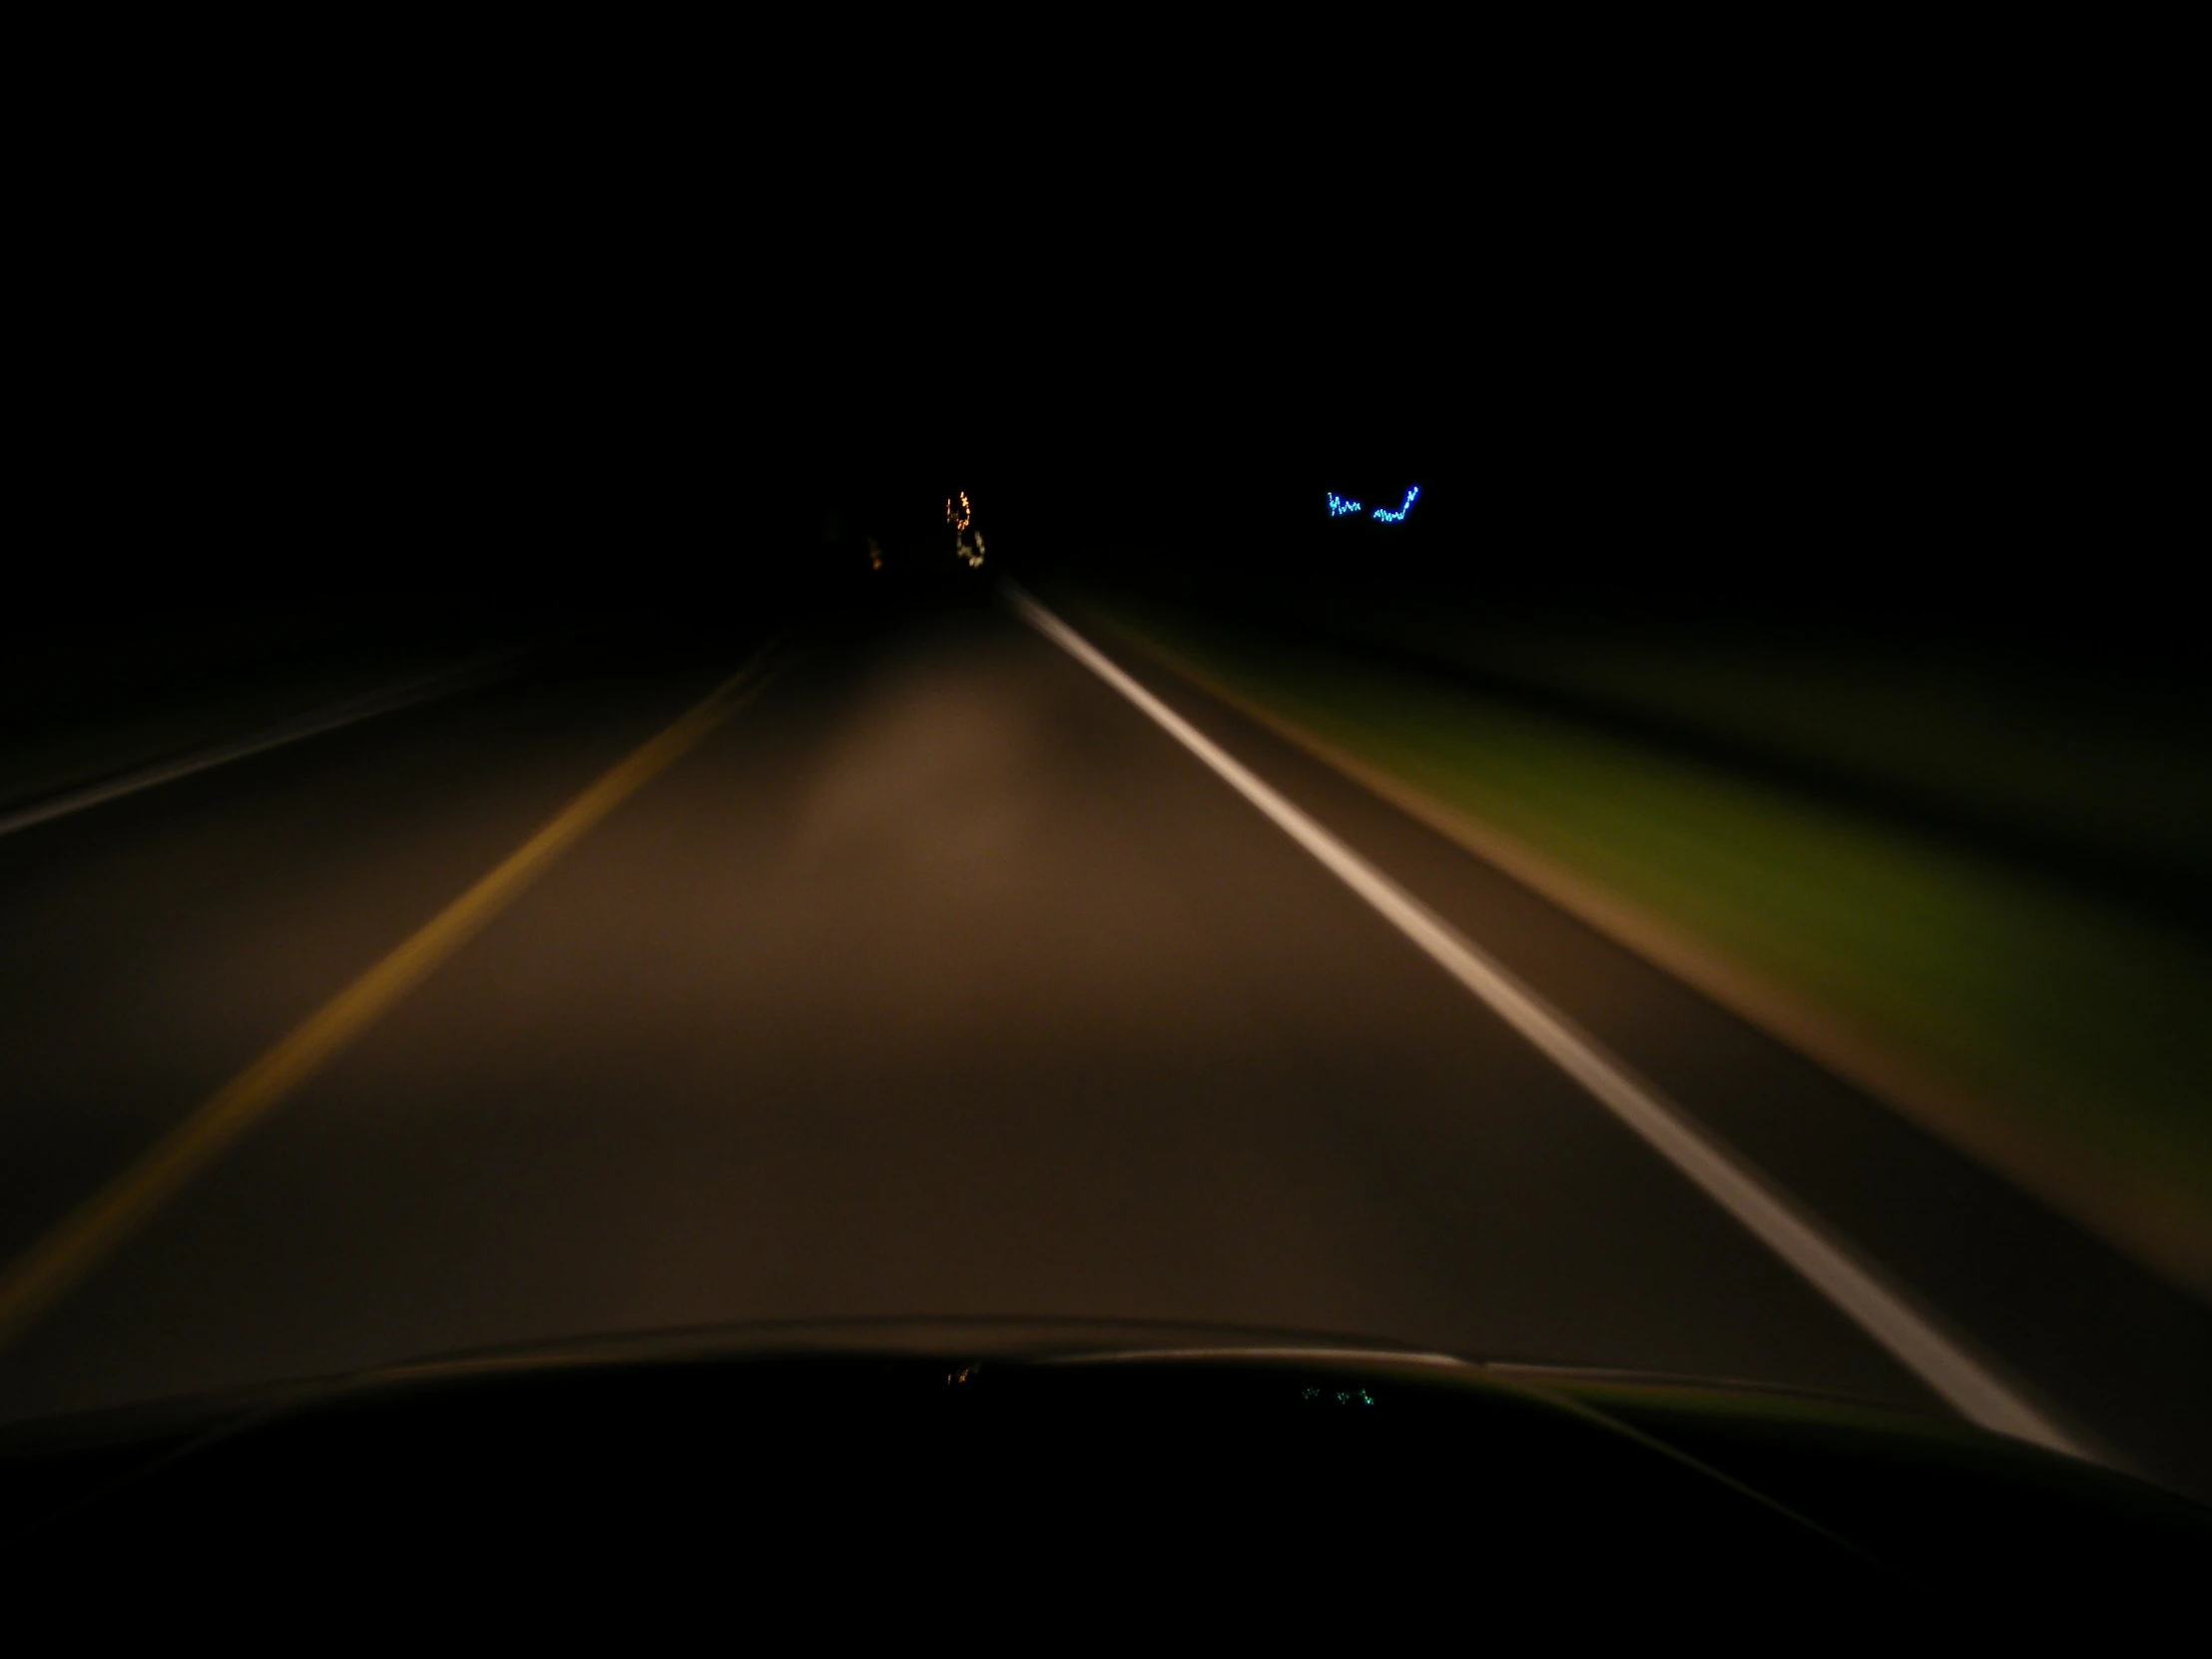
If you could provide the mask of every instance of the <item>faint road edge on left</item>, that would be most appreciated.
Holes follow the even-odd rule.
[[[245,736],[180,755],[173,755],[0,811],[1,836],[183,778],[385,714],[460,692],[490,680],[513,661],[512,653],[409,678],[258,729]]]
[[[0,1348],[11,1342],[236,1141],[429,976],[510,904],[572,844],[767,686],[787,660],[774,640],[700,702],[598,779],[510,855],[212,1096],[0,1272]]]

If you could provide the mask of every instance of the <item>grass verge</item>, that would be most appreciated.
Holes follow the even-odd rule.
[[[1161,652],[1560,901],[2013,1179],[2175,1282],[2212,1300],[2212,1053],[2203,1014],[2212,1006],[2212,950],[2188,931],[1943,842],[1575,722],[1520,708],[1341,652],[1316,650],[1119,598],[1089,612],[1127,640]]]

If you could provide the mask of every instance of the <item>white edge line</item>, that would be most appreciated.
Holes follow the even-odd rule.
[[[1004,589],[1024,619],[1147,715],[1380,913],[1968,1420],[1988,1429],[2079,1458],[2089,1453],[1778,1193],[1689,1122],[1680,1110],[1475,945],[1212,742],[1031,596],[1009,582]]]
[[[201,772],[466,688],[493,673],[504,658],[421,676],[363,694],[260,730],[247,737],[130,771],[94,784],[70,790],[0,816],[1,836]]]

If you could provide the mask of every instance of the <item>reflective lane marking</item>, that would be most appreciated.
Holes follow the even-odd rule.
[[[245,738],[147,766],[0,814],[0,836],[154,787],[404,708],[465,690],[490,678],[500,665],[493,661],[416,678],[331,705],[261,730]]]
[[[0,1346],[12,1340],[249,1129],[273,1112],[290,1093],[416,987],[526,889],[560,854],[759,691],[773,675],[772,646],[593,784],[506,859],[234,1079],[16,1260],[0,1278]]]
[[[1246,799],[1542,1053],[1961,1414],[1984,1427],[2078,1457],[2087,1452],[1794,1206],[1788,1199],[1690,1123],[1683,1112],[1484,952],[1213,743],[1037,601],[1009,583],[1004,591],[1028,622],[1127,699]]]

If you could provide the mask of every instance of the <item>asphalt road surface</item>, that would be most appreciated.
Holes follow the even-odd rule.
[[[354,1008],[344,1042],[264,1099],[251,1125],[126,1216],[0,1336],[0,1419],[549,1338],[793,1317],[1047,1315],[1258,1326],[1392,1339],[1482,1357],[1752,1380],[1946,1411],[1932,1386],[1166,731],[979,583],[963,598],[813,622],[787,640],[768,679],[658,758],[392,994]],[[0,1262],[21,1269],[212,1101],[755,656],[764,639],[735,622],[724,634],[573,649],[557,662],[0,835]],[[1195,689],[1119,651],[1110,653],[1174,712],[1549,1001],[2051,1421],[2100,1454],[2201,1495],[2212,1489],[2212,1316],[1842,1084]]]

